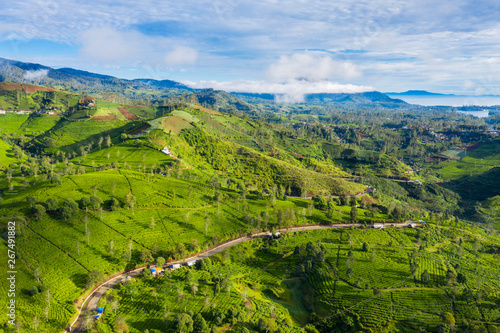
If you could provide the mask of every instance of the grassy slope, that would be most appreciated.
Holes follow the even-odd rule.
[[[212,258],[214,265],[207,271],[183,268],[174,272],[167,277],[158,279],[140,279],[132,284],[139,292],[132,300],[126,288],[119,289],[117,296],[120,301],[119,311],[126,319],[132,330],[163,329],[163,306],[170,310],[168,325],[172,328],[172,318],[186,309],[203,315],[211,328],[214,320],[206,306],[215,305],[224,313],[230,308],[241,308],[247,313],[245,320],[236,325],[231,332],[243,326],[256,331],[259,318],[274,319],[279,327],[288,327],[293,331],[304,325],[313,311],[328,321],[336,311],[348,309],[359,331],[371,330],[377,332],[397,331],[416,332],[423,328],[434,332],[443,321],[442,317],[445,312],[451,313],[459,324],[463,320],[470,320],[480,329],[500,320],[500,310],[495,305],[499,283],[496,277],[500,272],[500,266],[494,255],[487,252],[489,248],[500,245],[498,236],[486,236],[476,231],[444,227],[429,226],[422,234],[413,229],[359,230],[344,231],[336,230],[308,231],[287,236],[277,246],[268,248],[262,240],[240,244]],[[306,244],[310,242],[323,247],[327,258],[323,264],[316,263],[304,273],[300,273],[300,266],[307,260]],[[456,282],[447,286],[446,271],[455,264],[458,272],[464,274],[469,282],[464,286]],[[212,276],[229,276],[232,287],[230,293],[223,289],[214,296]],[[419,265],[414,279],[407,261],[419,247],[421,237],[428,239],[423,250],[417,252],[416,260]],[[198,282],[198,293],[193,296],[186,278],[188,270]],[[457,255],[457,246],[448,240],[462,237],[462,255]],[[104,327],[114,321],[114,315],[109,308],[104,317]],[[426,270],[430,274],[430,283],[421,282],[421,275]],[[474,247],[478,238],[484,243],[476,257]],[[480,290],[490,290],[488,296],[475,299]],[[472,297],[463,296],[466,286],[472,291]],[[362,251],[362,243],[368,243],[368,252]],[[300,255],[293,254],[295,246],[300,247]],[[374,289],[380,290],[380,296],[374,296]],[[350,248],[354,258],[347,259]],[[104,298],[99,305],[107,307]],[[346,274],[349,266],[353,274]],[[473,256],[480,265],[474,264]],[[332,273],[337,269],[337,277]]]
[[[64,120],[59,123],[50,130],[36,138],[40,143],[46,138],[54,139],[54,146],[47,151],[54,152],[58,150],[66,152],[73,152],[80,153],[79,148],[81,144],[85,145],[91,142],[93,143],[93,148],[97,146],[98,141],[101,136],[105,138],[108,134],[115,143],[120,141],[119,137],[123,133],[127,133],[142,125],[140,121],[80,121],[70,121]],[[102,147],[106,147],[104,141]]]
[[[173,159],[169,156],[154,149],[148,147],[132,145],[130,141],[114,145],[108,148],[104,144],[101,150],[95,149],[83,159],[80,157],[73,159],[76,161],[82,161],[82,164],[87,165],[91,165],[92,161],[94,161],[95,165],[102,165],[113,164],[115,161],[119,163],[126,163],[131,166],[133,170],[137,170],[137,167],[147,165],[148,170],[154,163],[159,167],[172,163]],[[109,158],[107,157],[109,153]]]
[[[451,189],[470,200],[477,200],[481,201],[500,194],[500,167],[494,167],[481,174],[470,177],[464,177],[459,180],[447,183],[446,186]]]
[[[0,140],[0,169],[2,169],[6,168],[12,163],[18,163],[19,161],[18,159],[14,157],[14,155],[12,151],[12,147],[8,144],[2,140]]]
[[[190,145],[184,133],[159,140],[158,144],[168,143],[175,154],[182,154],[182,168],[186,165],[192,167],[179,178],[161,176],[151,177],[146,173],[136,172],[138,164],[157,165],[170,164],[172,160],[165,155],[149,148],[141,147],[135,148],[128,142],[103,149],[94,148],[83,163],[89,172],[92,159],[98,164],[106,164],[117,161],[122,169],[65,176],[60,187],[39,179],[37,185],[24,190],[20,185],[21,177],[14,178],[15,190],[5,194],[5,202],[0,208],[0,216],[12,216],[24,213],[31,217],[24,236],[19,238],[20,247],[26,252],[24,263],[32,268],[38,266],[43,273],[42,282],[51,288],[57,312],[45,327],[52,329],[64,327],[74,309],[71,302],[83,291],[87,271],[95,267],[109,274],[126,267],[126,263],[110,257],[105,250],[112,239],[119,257],[131,239],[134,247],[134,264],[139,263],[139,251],[157,244],[166,258],[179,241],[188,244],[195,238],[201,246],[256,229],[259,222],[257,216],[262,216],[270,202],[266,200],[257,200],[251,195],[247,201],[247,219],[243,210],[244,203],[233,189],[222,188],[223,199],[219,209],[213,199],[213,188],[204,182],[214,171],[221,176],[232,175],[252,182],[263,180],[264,185],[280,180],[308,186],[315,191],[356,192],[364,188],[360,185],[333,178],[337,170],[334,164],[318,160],[321,168],[332,174],[304,169],[304,164],[292,156],[292,146],[276,144],[286,155],[283,159],[268,156],[266,146],[259,140],[252,141],[256,149],[235,142],[241,138],[245,144],[253,136],[259,137],[265,127],[234,117],[216,116],[205,118],[195,112],[190,115],[200,118],[197,130],[202,130],[202,140]],[[61,220],[57,215],[49,215],[38,221],[31,216],[25,199],[28,194],[43,198],[54,197],[61,201],[70,197],[76,200],[93,194],[94,184],[98,195],[107,203],[112,196],[121,201],[130,190],[136,196],[137,202],[134,210],[122,208],[113,212],[104,209],[102,223],[98,210],[88,213],[89,245],[85,236],[85,213],[81,211],[68,221]],[[95,146],[101,130],[108,131],[116,144],[123,129],[118,122],[62,121],[44,135],[61,139],[55,144],[62,150],[76,149],[79,144],[93,140]],[[277,200],[276,207],[269,208],[269,227],[277,224],[277,215],[280,210],[294,210],[297,224],[326,222],[325,211],[314,210],[311,216],[306,212],[309,201],[290,197],[287,201]],[[334,220],[348,222],[349,207],[335,207]],[[32,313],[28,305],[34,300],[24,293],[20,296],[26,305],[19,312],[28,319]],[[365,217],[365,210],[359,209],[358,214],[363,221],[387,219],[386,215],[376,214],[374,218]],[[26,272],[19,276],[25,286],[33,285],[33,274]],[[8,127],[16,130],[23,125],[18,119],[8,123]],[[133,170],[122,168],[125,160]],[[155,220],[155,228],[150,227],[152,216]],[[27,180],[34,184],[34,178],[28,175]],[[305,140],[301,149],[309,149]],[[205,223],[207,215],[209,223],[207,229]],[[193,181],[193,175],[202,177]],[[113,194],[113,182],[117,186]],[[35,311],[41,312],[41,304]],[[220,131],[219,124],[226,128]],[[262,218],[260,227],[265,226]],[[186,218],[189,211],[188,224]]]
[[[33,136],[37,135],[42,134],[47,131],[54,127],[60,119],[59,117],[50,115],[42,115],[38,116],[30,116],[20,127],[16,132],[18,134],[33,135]]]
[[[190,243],[195,238],[201,246],[219,241],[256,227],[256,220],[244,222],[243,203],[236,199],[236,194],[229,190],[223,191],[225,197],[218,212],[217,205],[213,203],[211,186],[180,179],[159,176],[148,181],[145,174],[123,170],[105,171],[64,177],[62,186],[53,185],[45,181],[19,193],[7,194],[0,212],[1,216],[11,216],[29,212],[25,199],[28,194],[45,200],[50,197],[56,198],[60,201],[69,197],[78,201],[82,196],[89,196],[93,194],[92,186],[97,185],[97,193],[106,203],[112,196],[121,200],[130,190],[137,198],[135,209],[120,209],[114,212],[104,210],[101,224],[98,210],[88,213],[89,244],[86,239],[84,221],[85,213],[81,211],[67,222],[54,215],[38,220],[31,218],[25,231],[25,236],[19,238],[18,243],[23,250],[25,263],[33,268],[38,266],[42,272],[42,282],[52,290],[54,311],[58,313],[49,326],[60,329],[65,325],[74,309],[71,304],[84,289],[87,270],[98,269],[108,274],[125,268],[125,262],[111,258],[105,250],[112,239],[119,257],[131,238],[134,243],[134,262],[139,263],[138,254],[144,248],[151,249],[155,242],[166,258],[179,242]],[[270,208],[270,226],[276,224],[276,214],[279,209],[295,209],[300,224],[304,222],[301,214],[307,206],[307,200],[291,199],[287,201],[277,201],[276,209]],[[266,200],[249,200],[248,211],[252,217],[266,210]],[[306,223],[317,223],[325,219],[325,212],[315,211],[313,215],[306,218]],[[26,307],[21,306],[19,310],[25,317],[29,312],[30,297],[25,293],[20,296]],[[22,274],[18,277],[25,285],[33,284],[33,274]],[[208,234],[205,234],[205,218],[209,216]],[[156,227],[150,228],[151,216],[156,220]],[[345,206],[344,219],[348,219],[348,210]],[[117,186],[113,195],[113,182]],[[186,215],[189,211],[189,217],[186,225]]]
[[[6,114],[2,114],[1,116],[0,114],[0,132],[3,133],[14,133],[19,130],[20,127],[28,120],[29,116],[29,115]]]
[[[480,147],[469,153],[465,157],[458,161],[449,161],[441,163],[436,166],[436,171],[444,178],[448,180],[455,180],[465,176],[478,175],[496,166],[500,166],[500,138],[496,138],[496,139],[482,143]]]

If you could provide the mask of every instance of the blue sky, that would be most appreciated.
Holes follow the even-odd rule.
[[[446,93],[469,94],[500,94],[500,19],[500,3],[496,1],[442,1],[328,0],[249,1],[245,0],[129,1],[22,0],[3,2],[0,14],[0,57],[39,63],[54,67],[70,67],[127,78],[171,79],[184,82],[196,87],[213,87],[225,90],[299,94],[305,92],[405,91],[411,89],[422,89]]]

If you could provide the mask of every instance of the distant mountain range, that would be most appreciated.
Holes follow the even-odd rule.
[[[375,91],[370,92],[356,93],[323,93],[305,94],[303,103],[319,105],[335,105],[354,106],[373,107],[396,108],[409,105],[406,102],[400,99],[394,99],[383,93]],[[230,93],[233,95],[248,102],[259,103],[273,103],[275,99],[275,94],[242,93],[238,92],[239,93]]]
[[[453,94],[445,94],[429,92],[424,90],[407,90],[409,91],[396,93],[397,92],[388,92],[384,93],[387,95],[400,96],[448,96],[457,96]]]
[[[108,93],[119,94],[132,99],[143,99],[152,103],[161,101],[164,97],[185,92],[195,93],[201,103],[224,110],[232,110],[236,109],[247,112],[256,109],[250,104],[275,102],[275,94],[229,93],[221,91],[215,91],[211,89],[199,90],[193,89],[181,83],[171,80],[138,79],[130,80],[69,68],[62,68],[56,69],[43,65],[0,58],[0,82],[8,82],[41,85],[78,92],[85,92],[99,97]],[[326,105],[342,105],[352,107],[374,107],[397,108],[409,105],[404,100],[392,98],[381,92],[374,91],[361,93],[340,93],[336,94],[326,93],[311,94],[305,95],[304,103]]]

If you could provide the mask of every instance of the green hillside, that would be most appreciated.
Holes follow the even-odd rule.
[[[12,146],[8,144],[2,140],[0,140],[0,169],[4,169],[7,168],[10,164],[19,162],[19,159],[15,157],[15,155]]]
[[[298,333],[308,322],[320,332],[422,332],[438,332],[446,329],[452,320],[458,328],[468,327],[477,331],[492,330],[499,319],[500,311],[497,305],[499,264],[491,250],[500,246],[500,239],[496,236],[476,235],[475,230],[429,225],[422,230],[403,229],[369,230],[322,230],[287,234],[278,241],[257,240],[238,245],[203,262],[196,269],[183,267],[160,278],[141,277],[109,292],[99,303],[106,311],[98,326],[101,330],[114,329],[117,317],[113,310],[113,302],[118,301],[118,315],[126,318],[131,331],[176,329],[175,318],[189,310],[195,322],[203,320],[210,327],[230,327],[230,332],[239,332],[243,327],[253,332],[280,329]]]
[[[439,172],[445,179],[454,180],[461,178],[459,177],[478,175],[494,167],[498,167],[500,164],[500,137],[493,140],[484,142],[476,149],[467,153],[465,157],[457,161],[444,162],[439,165]]]
[[[498,222],[495,207],[499,175],[493,165],[497,140],[487,141],[456,164],[468,159],[490,159],[486,172],[446,183],[421,162],[430,155],[450,148],[451,143],[430,143],[414,146],[416,133],[407,134],[386,122],[384,126],[356,124],[356,115],[342,111],[334,117],[317,116],[318,109],[306,110],[307,105],[293,106],[294,116],[286,108],[267,118],[255,108],[223,92],[209,90],[196,93],[204,107],[187,98],[158,101],[148,106],[133,106],[118,95],[89,106],[90,96],[71,95],[78,104],[61,106],[57,114],[0,115],[0,231],[7,240],[9,220],[17,223],[18,314],[25,327],[18,332],[32,332],[35,318],[39,320],[37,331],[63,332],[96,282],[89,273],[96,270],[104,279],[135,266],[152,264],[159,257],[169,260],[181,259],[222,242],[252,233],[301,225],[329,225],[359,222],[360,228],[291,233],[276,241],[254,240],[212,257],[212,264],[194,269],[182,268],[159,279],[141,278],[114,290],[100,301],[107,313],[86,332],[118,332],[117,324],[129,326],[129,332],[175,332],[176,316],[203,317],[209,329],[213,327],[230,332],[260,331],[313,332],[347,332],[438,331],[450,327],[448,312],[459,323],[486,328],[498,322],[496,282],[499,239],[494,232],[469,227],[464,202],[481,216],[490,216],[488,227]],[[387,224],[422,219],[428,222],[424,230],[400,229],[366,230],[372,223]],[[53,104],[64,95],[49,91],[36,91]],[[0,313],[0,325],[7,322],[6,312]],[[392,118],[381,112],[374,120]],[[5,291],[8,285],[3,276],[0,288]],[[169,155],[160,151],[167,146]]]
[[[465,177],[462,179],[448,183],[448,187],[456,191],[462,195],[473,200],[477,200],[481,201],[494,196],[500,195],[500,167],[494,167],[481,174],[470,177]]]

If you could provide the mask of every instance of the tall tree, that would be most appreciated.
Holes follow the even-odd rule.
[[[357,206],[356,208],[356,206],[352,206],[351,209],[350,213],[350,217],[351,223],[356,223],[358,218]]]
[[[105,142],[106,140],[106,145],[108,148],[112,145],[112,141],[109,135],[107,137],[106,135]]]

